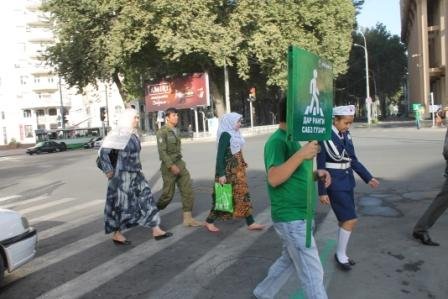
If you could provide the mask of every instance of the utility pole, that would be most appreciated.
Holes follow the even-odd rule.
[[[108,90],[107,86],[108,87],[107,83],[104,84],[105,88],[105,93],[106,109],[106,113],[107,121],[106,119],[107,128],[109,128],[109,115],[110,117],[109,113],[108,98]]]
[[[65,128],[65,121],[64,110],[62,94],[61,79],[60,75],[58,75],[58,84],[59,88],[60,102],[60,106],[61,122],[61,126],[64,131]]]
[[[354,46],[360,47],[364,49],[365,55],[365,61],[366,91],[366,98],[365,102],[366,106],[367,120],[369,127],[371,124],[371,107],[372,101],[370,97],[369,80],[368,56],[367,46],[366,43],[366,39],[364,34],[362,31],[358,31],[361,35],[363,38],[364,42],[364,46],[355,43]]]
[[[227,69],[226,62],[224,62],[224,79],[225,95],[226,113],[230,113],[231,111],[229,93],[229,84],[228,73]]]

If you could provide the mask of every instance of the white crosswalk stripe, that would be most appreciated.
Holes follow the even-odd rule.
[[[51,201],[53,202],[49,202],[36,206],[23,209],[13,209],[15,210],[26,216],[26,214],[38,211],[44,210],[48,208],[52,207],[65,203],[71,202],[78,199],[74,198],[62,198],[62,199]]]
[[[213,275],[216,276],[228,267],[232,265],[232,260],[237,262],[237,258],[259,238],[260,232],[254,231],[252,232],[248,231],[247,227],[243,226],[216,246],[212,248],[204,255],[186,268],[180,273],[171,279],[168,283],[176,286],[178,293],[173,292],[173,290],[162,286],[150,295],[151,298],[177,299],[178,298],[195,298],[202,289],[200,282],[206,282],[210,276],[209,268],[213,268]],[[268,209],[257,216],[257,220],[261,223],[268,223],[270,218],[270,210]],[[215,265],[205,269],[204,273],[199,273],[198,269],[204,264]],[[241,241],[242,239],[246,240],[242,245]],[[196,273],[196,275],[191,275],[191,273]]]
[[[147,241],[106,262],[79,276],[42,295],[37,298],[78,298],[92,291],[96,288],[118,276],[157,253],[174,244],[179,240],[175,237],[166,239],[162,242],[156,242],[152,240]],[[170,230],[176,236],[180,236],[184,237],[196,231],[194,228],[186,228],[182,225],[178,225]],[[198,219],[202,219],[208,215],[208,210],[197,216]]]
[[[15,209],[20,206],[32,203],[35,203],[44,200],[48,198],[48,196],[44,195],[42,196],[40,196],[33,198],[21,201],[8,204],[4,205],[2,205],[3,208],[10,209]],[[17,198],[21,197],[22,196],[18,196]]]
[[[18,195],[10,195],[12,196],[0,197],[0,202],[2,202],[7,201],[11,199],[19,198],[22,196]],[[2,207],[4,207],[3,205]]]
[[[71,214],[75,212],[103,204],[104,204],[105,200],[104,200],[97,199],[90,202],[79,204],[69,209],[61,210],[63,211],[58,211],[44,215],[39,217],[33,218],[28,219],[30,223],[37,223],[45,221],[52,220],[56,218]]]

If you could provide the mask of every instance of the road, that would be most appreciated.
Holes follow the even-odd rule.
[[[95,166],[96,150],[84,150],[29,156],[23,155],[0,158],[0,206],[23,212],[37,229],[39,238],[38,253],[35,259],[16,271],[6,275],[5,285],[0,291],[0,298],[79,298],[253,298],[251,292],[281,251],[279,240],[271,226],[269,205],[265,187],[262,153],[267,135],[248,138],[244,151],[249,167],[248,176],[256,220],[269,226],[264,232],[248,232],[243,221],[230,221],[218,224],[222,232],[214,235],[201,228],[185,228],[181,226],[181,210],[178,194],[167,210],[162,212],[162,227],[174,232],[174,237],[163,241],[153,241],[149,230],[138,227],[124,233],[133,243],[130,247],[115,246],[104,233],[102,215],[107,181]],[[325,271],[327,290],[330,298],[445,298],[448,291],[445,270],[448,264],[444,254],[448,245],[448,215],[442,216],[430,234],[443,245],[437,248],[424,246],[413,240],[410,234],[412,226],[441,186],[444,166],[441,151],[445,131],[441,129],[390,128],[376,129],[355,128],[352,132],[359,158],[381,181],[381,187],[373,191],[359,181],[356,191],[359,225],[350,242],[349,253],[358,263],[350,273],[344,273],[335,268],[333,257],[335,242],[336,220],[327,206],[318,206],[316,237]],[[192,175],[196,199],[194,214],[200,219],[205,219],[209,209],[216,148],[216,143],[189,143],[183,146],[185,159]],[[143,169],[157,199],[162,185],[156,146],[144,146],[142,153]],[[304,298],[296,281],[291,278],[277,298]]]

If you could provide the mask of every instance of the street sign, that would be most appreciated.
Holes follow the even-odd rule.
[[[331,64],[318,56],[297,47],[290,46],[288,50],[288,82],[287,105],[287,135],[289,140],[298,141],[323,140],[327,140],[331,138],[332,115],[333,101],[333,76]],[[316,197],[316,188],[313,176],[313,160],[302,161],[302,166],[309,170],[306,178],[307,186],[306,233],[306,239],[305,244],[308,249],[311,245],[311,229],[314,216]]]
[[[316,55],[291,45],[288,52],[288,104],[287,123],[288,137],[295,141],[324,140],[330,139],[332,122],[333,94],[333,79],[332,66],[330,63]]]

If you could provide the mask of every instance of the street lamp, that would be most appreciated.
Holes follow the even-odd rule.
[[[361,31],[357,31],[362,35],[364,42],[364,46],[354,43],[354,46],[363,48],[365,53],[365,63],[366,83],[366,101],[365,101],[367,112],[367,120],[369,127],[371,123],[371,105],[372,101],[370,97],[369,82],[369,78],[368,59],[368,54],[365,36]]]

